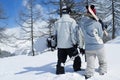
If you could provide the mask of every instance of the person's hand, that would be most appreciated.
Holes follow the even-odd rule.
[[[78,44],[74,44],[73,47],[76,48],[78,47]]]
[[[85,53],[85,49],[81,48],[80,47],[80,52],[83,56]]]

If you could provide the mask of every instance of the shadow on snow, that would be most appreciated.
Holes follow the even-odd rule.
[[[55,67],[56,62],[54,62],[40,67],[26,67],[22,68],[25,70],[14,74],[22,74],[35,71],[38,73],[34,73],[37,75],[47,73],[49,72],[55,74],[55,70],[54,65]]]

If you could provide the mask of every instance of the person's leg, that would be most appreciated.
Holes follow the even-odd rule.
[[[67,58],[66,50],[64,49],[58,49],[58,56],[57,54],[58,59],[56,67],[56,74],[64,74],[65,72],[64,68],[64,64]]]
[[[86,55],[87,65],[85,72],[85,77],[86,79],[94,75],[95,67],[95,60],[96,56],[95,51],[86,51]]]
[[[80,56],[77,56],[74,61],[73,65],[74,71],[80,71],[81,69],[81,60]]]
[[[75,57],[74,61],[73,61],[73,69],[74,69],[74,71],[80,71],[81,70],[81,59],[80,56],[78,55],[78,52],[77,49],[74,48],[71,48],[68,50],[68,55],[69,55],[69,57],[71,58],[71,57]],[[76,56],[77,54],[78,56]],[[76,56],[76,57],[75,56]]]
[[[97,55],[99,63],[99,74],[101,75],[105,75],[103,74],[107,73],[107,67],[106,56],[104,50],[104,48],[103,48],[99,50],[98,50],[96,55]]]

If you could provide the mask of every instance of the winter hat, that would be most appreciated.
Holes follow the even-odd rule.
[[[89,12],[94,18],[95,19],[98,21],[99,19],[95,14],[95,10],[94,9],[95,9],[93,5],[91,9],[91,6],[88,6],[88,10]],[[94,12],[92,11],[94,10]]]
[[[94,5],[90,5],[90,7],[94,13],[95,14],[96,14],[96,10]],[[86,6],[87,12],[88,13],[90,13],[88,9],[88,5]]]
[[[71,11],[70,7],[64,6],[62,8],[62,13],[66,13],[65,14],[67,13],[68,15]]]
[[[94,13],[95,14],[96,14],[96,10],[94,5],[92,5],[90,6],[92,10]]]

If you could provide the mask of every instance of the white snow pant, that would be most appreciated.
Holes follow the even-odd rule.
[[[98,50],[86,51],[86,52],[87,66],[85,71],[85,75],[88,76],[93,76],[94,75],[95,67],[95,62],[96,56],[98,58],[99,66],[99,74],[106,73],[107,71],[107,67],[106,58],[104,50],[104,48],[102,48]]]

